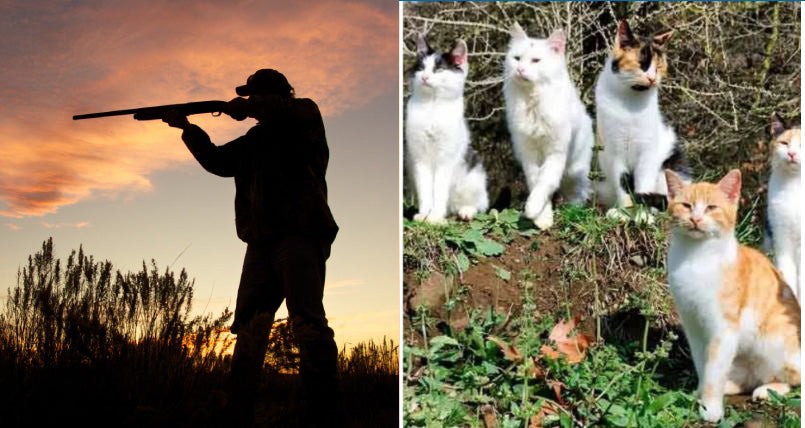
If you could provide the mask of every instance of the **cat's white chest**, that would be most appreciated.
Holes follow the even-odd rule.
[[[556,128],[549,113],[545,112],[539,99],[529,98],[519,98],[511,104],[509,114],[511,131],[518,134],[525,139],[531,140],[536,143],[542,140],[550,140],[553,136]]]
[[[796,243],[800,242],[801,219],[800,215],[801,211],[801,185],[798,176],[787,177],[775,172],[770,179],[769,188],[768,208],[769,214],[769,222],[776,237],[784,238]]]
[[[656,148],[658,144],[658,134],[662,124],[662,118],[659,108],[658,99],[655,91],[650,94],[637,94],[621,93],[611,88],[612,83],[606,79],[614,79],[609,73],[604,73],[599,79],[596,88],[596,101],[597,131],[606,149],[611,153],[617,153],[619,157],[626,159],[628,165],[632,166],[636,163],[639,153],[648,148]]]
[[[412,99],[407,106],[405,126],[406,138],[409,154],[416,160],[425,160],[438,161],[448,159],[459,159],[468,143],[468,132],[463,116],[463,99],[448,102],[426,101]]]
[[[722,245],[693,241],[689,238],[676,236],[676,233],[672,238],[668,256],[668,278],[670,287],[678,313],[682,318],[686,329],[700,330],[697,333],[707,337],[723,325],[724,319],[719,303],[718,295],[722,288],[725,266],[736,258],[733,254],[737,254],[737,244],[728,241]]]

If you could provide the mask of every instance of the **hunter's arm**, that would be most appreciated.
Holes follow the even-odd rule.
[[[183,128],[182,139],[195,158],[201,165],[204,169],[213,174],[224,177],[231,177],[235,175],[239,169],[239,162],[243,159],[240,154],[246,141],[243,136],[222,146],[217,146],[212,143],[206,132],[196,125],[189,124]]]

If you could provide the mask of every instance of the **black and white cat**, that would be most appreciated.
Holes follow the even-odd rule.
[[[457,40],[449,53],[435,52],[420,34],[417,40],[417,60],[411,76],[411,95],[407,103],[405,120],[406,160],[415,185],[418,203],[418,213],[414,216],[415,220],[441,224],[448,213],[454,213],[463,219],[469,219],[488,208],[488,197],[486,189],[486,174],[482,164],[470,145],[470,135],[464,116],[464,85],[468,71],[467,46],[463,40]]]
[[[540,229],[550,228],[553,224],[552,196],[558,189],[569,203],[584,203],[590,192],[589,174],[593,142],[592,123],[579,97],[578,92],[568,73],[565,58],[566,39],[563,30],[556,30],[546,39],[530,38],[516,22],[510,30],[511,38],[504,66],[504,93],[507,121],[515,156],[521,163],[530,193],[527,199],[524,212]]]

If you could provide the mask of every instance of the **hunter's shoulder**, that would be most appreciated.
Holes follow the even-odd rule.
[[[308,98],[298,98],[294,100],[299,113],[314,115],[312,114],[320,115],[319,109],[316,103],[312,100]]]

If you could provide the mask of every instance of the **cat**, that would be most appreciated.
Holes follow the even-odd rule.
[[[416,43],[417,60],[411,74],[411,95],[406,106],[405,129],[407,159],[417,194],[418,211],[413,220],[434,223],[444,223],[447,213],[453,213],[468,221],[478,213],[486,211],[489,203],[486,188],[486,173],[478,156],[470,146],[470,135],[464,116],[464,84],[468,73],[467,46],[463,40],[456,40],[454,45],[448,53],[435,52],[429,45],[424,36],[419,34]]]
[[[631,189],[638,200],[664,210],[666,190],[665,178],[662,172],[665,168],[673,169],[689,180],[690,173],[684,161],[684,155],[676,139],[675,131],[665,123],[659,108],[658,89],[667,69],[665,46],[673,34],[673,30],[665,31],[650,37],[635,37],[626,20],[621,20],[619,24],[611,53],[607,59],[597,79],[595,90],[597,140],[602,147],[597,160],[606,179],[598,188],[599,201],[610,208],[607,216],[616,217],[621,215],[618,209],[633,206],[633,201],[623,183],[632,180]]]
[[[568,73],[565,58],[566,37],[561,29],[554,30],[547,39],[529,38],[520,25],[516,22],[510,30],[511,38],[504,64],[504,95],[507,122],[512,141],[514,154],[522,166],[530,193],[525,204],[525,216],[532,220],[540,229],[549,229],[553,224],[552,196],[558,189],[569,203],[585,203],[590,193],[590,182],[588,176],[592,155],[593,137],[591,120]]]
[[[775,263],[795,297],[799,302],[801,289],[800,262],[801,201],[802,197],[800,179],[800,146],[801,132],[798,126],[787,128],[779,116],[774,112],[770,118],[771,150],[771,173],[768,186],[766,247],[773,251]]]
[[[672,232],[667,262],[669,285],[690,349],[699,382],[700,412],[705,421],[716,422],[723,417],[723,396],[751,391],[753,399],[766,399],[770,389],[783,395],[800,382],[800,306],[786,291],[787,287],[780,274],[766,257],[758,251],[739,244],[734,234],[741,184],[740,170],[729,171],[717,184],[707,183],[686,184],[679,175],[670,170],[665,171],[669,210],[672,218]]]

